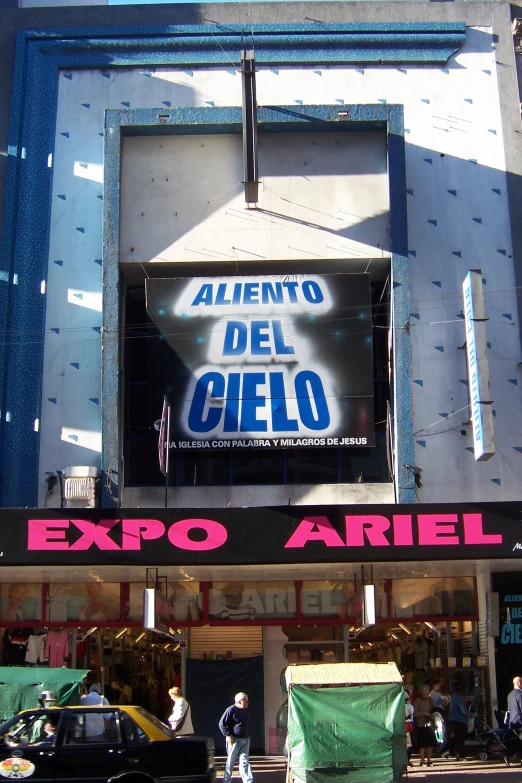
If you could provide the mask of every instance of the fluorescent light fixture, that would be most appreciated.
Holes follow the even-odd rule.
[[[171,643],[169,643],[165,645],[163,649],[165,650],[163,651],[167,651],[167,650],[171,645]]]
[[[393,632],[389,632],[389,635],[395,639],[395,640],[399,641],[399,637],[394,633]]]
[[[427,627],[433,631],[439,636],[441,635],[441,632],[432,622],[426,621],[424,623]]]
[[[376,619],[375,585],[371,584],[363,585],[364,607],[364,625],[375,625]]]
[[[356,630],[355,626],[352,625],[349,629],[349,632],[352,632]]]
[[[412,633],[410,629],[402,623],[399,623],[399,627],[409,635]]]
[[[176,629],[173,629],[173,628],[169,626],[169,633],[173,636],[180,634],[181,634],[181,630],[180,628]]]
[[[115,639],[118,639],[124,635],[129,629],[126,627],[124,628],[116,634]]]
[[[181,644],[177,643],[173,650],[172,651],[172,652],[176,652],[180,647],[180,645]]]
[[[142,632],[135,640],[136,644],[137,643],[143,639],[145,637],[146,633],[147,632],[143,631]]]
[[[97,626],[96,626],[89,628],[85,634],[84,638],[86,638],[96,631],[97,630]]]

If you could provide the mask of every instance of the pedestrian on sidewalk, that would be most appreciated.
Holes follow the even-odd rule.
[[[419,694],[414,703],[414,714],[417,727],[417,739],[419,747],[420,761],[420,766],[432,766],[431,756],[433,751],[433,748],[437,746],[437,741],[433,730],[430,725],[432,712],[434,705],[430,697],[430,689],[428,685],[423,685],[420,689]]]
[[[231,783],[233,771],[236,761],[239,761],[239,770],[243,783],[253,783],[253,775],[249,760],[251,715],[248,706],[248,695],[242,692],[236,694],[234,704],[227,708],[219,722],[219,728],[226,740],[227,758],[224,774],[223,783]]]
[[[173,702],[173,707],[172,712],[169,718],[169,723],[172,730],[178,735],[193,735],[194,731],[191,716],[191,710],[189,704],[184,697],[181,688],[174,687],[169,690],[169,694]]]
[[[451,731],[451,739],[449,745],[450,752],[455,756],[457,760],[463,760],[465,757],[465,737],[467,733],[467,724],[469,718],[474,718],[475,714],[468,709],[464,695],[462,693],[462,688],[459,683],[455,683],[451,696],[449,718],[449,723]]]
[[[509,727],[518,733],[522,730],[522,677],[516,676],[513,680],[513,690],[508,695],[507,703],[508,717],[508,721]]]

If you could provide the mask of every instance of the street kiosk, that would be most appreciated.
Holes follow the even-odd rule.
[[[288,752],[287,783],[398,783],[407,766],[405,719],[405,705],[402,679],[395,663],[335,663],[329,664],[288,665],[285,676],[288,692]]]

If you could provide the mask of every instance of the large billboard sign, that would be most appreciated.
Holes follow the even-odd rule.
[[[371,298],[368,274],[334,274],[330,275],[282,275],[153,279],[146,280],[147,312],[159,333],[149,345],[149,371],[152,419],[157,417],[163,395],[167,393],[172,406],[171,437],[175,448],[262,448],[335,446],[374,446]]]

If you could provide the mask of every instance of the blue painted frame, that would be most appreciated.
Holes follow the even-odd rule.
[[[414,491],[407,465],[413,465],[413,436],[411,411],[409,334],[401,326],[408,322],[410,309],[407,228],[405,155],[403,112],[402,105],[359,105],[280,106],[258,108],[258,132],[329,132],[386,129],[387,137],[391,248],[392,322],[394,329],[394,371],[393,375],[394,435],[397,462],[395,479],[398,503],[415,503]],[[210,107],[206,108],[107,110],[105,126],[104,180],[105,187],[104,208],[103,286],[104,296],[102,341],[103,349],[102,378],[102,444],[102,473],[110,479],[103,488],[103,505],[110,506],[119,495],[116,478],[121,452],[121,417],[118,369],[121,365],[119,350],[120,305],[119,298],[120,193],[122,138],[126,135],[173,135],[240,133],[242,129],[241,107]]]
[[[54,147],[59,72],[79,68],[137,67],[223,65],[239,62],[239,49],[250,42],[254,34],[258,63],[286,65],[328,63],[444,63],[465,41],[464,23],[344,24],[310,24],[210,26],[114,28],[23,31],[17,37],[8,150],[5,217],[0,260],[0,323],[5,335],[16,335],[16,340],[0,345],[0,435],[3,441],[0,456],[0,506],[37,506],[39,437],[33,425],[40,418],[45,318],[45,297],[40,292],[41,283],[47,276],[51,202],[52,172],[47,160]],[[402,306],[398,286],[407,291],[407,264],[399,261],[406,246],[406,206],[403,202],[404,168],[396,162],[404,155],[402,133],[392,107],[381,107],[388,119],[390,152],[393,238],[396,247],[393,271],[396,288],[395,323],[406,324],[407,312]],[[396,376],[402,386],[402,369],[409,371],[405,341],[397,332]],[[349,107],[354,121],[361,122],[366,107]],[[405,397],[400,420],[409,420],[409,388]],[[283,124],[280,107],[271,122]],[[399,463],[412,463],[411,448]],[[400,490],[398,499],[406,503],[411,499]],[[298,122],[296,107],[287,107]],[[338,111],[340,107],[325,107],[326,111]],[[398,432],[400,444],[407,432]]]

